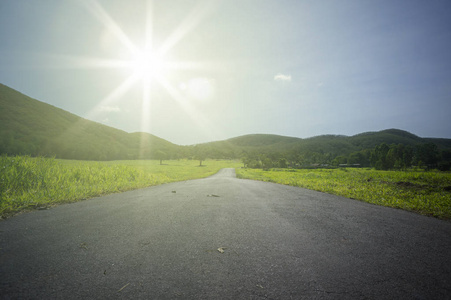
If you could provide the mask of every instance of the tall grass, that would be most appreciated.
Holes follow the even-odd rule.
[[[227,161],[207,161],[206,167],[198,167],[198,161],[171,161],[164,166],[155,161],[128,161],[106,162],[74,161],[59,160],[48,158],[33,158],[25,156],[18,156],[12,157],[0,156],[0,219],[28,209],[45,208],[56,204],[67,203],[101,195],[118,192],[171,182],[206,177],[215,173],[223,167],[235,167],[238,163]]]
[[[272,182],[306,188],[347,197],[375,204],[408,210],[444,219],[451,219],[451,173],[415,171],[408,172],[398,171],[382,171],[358,169],[330,169],[298,170],[276,169],[265,171],[257,169],[236,169],[238,177]]]

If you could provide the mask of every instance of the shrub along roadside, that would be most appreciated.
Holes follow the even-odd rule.
[[[159,161],[130,161],[108,162],[74,161],[67,161],[41,157],[35,158],[24,156],[0,156],[0,219],[10,216],[22,211],[32,209],[42,209],[57,204],[73,202],[92,197],[177,181],[206,177],[215,173],[220,169],[226,167],[233,167],[239,164],[231,161],[207,161],[205,167],[198,167],[197,161],[170,161],[165,165],[159,166]]]
[[[442,219],[451,220],[451,173],[439,172],[424,172],[382,171],[366,169],[316,169],[312,170],[274,169],[267,171],[259,169],[236,169],[237,177],[272,182],[305,188],[338,195],[363,201],[374,204],[392,207],[412,211]]]

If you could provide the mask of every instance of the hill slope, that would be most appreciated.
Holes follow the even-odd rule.
[[[194,146],[178,146],[156,136],[146,133],[130,133],[87,120],[58,108],[31,98],[0,83],[0,153],[54,156],[67,159],[106,160],[172,157],[177,158],[205,157],[214,158],[240,158],[250,155],[265,155],[277,159],[281,157],[289,157],[293,160],[300,156],[309,157],[308,162],[330,161],[339,156],[347,156],[359,151],[373,149],[382,143],[414,146],[427,143],[433,143],[437,145],[439,150],[451,151],[451,139],[423,138],[399,129],[389,129],[377,132],[367,132],[352,136],[334,135],[324,135],[304,139],[277,135],[261,134],[254,134],[237,137],[226,140],[207,143]]]
[[[138,133],[132,134],[88,120],[82,118],[58,108],[31,98],[0,83],[0,153],[55,156],[59,158],[101,160],[147,158],[157,151],[171,152],[176,151],[177,146],[167,141],[147,133]]]
[[[401,144],[413,146],[426,143],[435,143],[441,149],[451,149],[451,139],[422,138],[403,130],[395,129],[389,129],[376,132],[369,132],[358,134],[353,136],[333,135],[324,135],[304,139],[284,136],[259,134],[248,135],[232,138],[224,141],[220,141],[203,144],[201,146],[207,149],[221,149],[250,152],[257,151],[266,153],[277,152],[288,152],[292,151],[301,152],[307,152],[330,153],[334,155],[343,155],[366,149],[372,149],[381,143],[392,144]]]

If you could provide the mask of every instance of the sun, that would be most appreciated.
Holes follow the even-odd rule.
[[[115,58],[93,57],[73,57],[75,67],[98,68],[120,71],[121,74],[126,74],[123,81],[116,85],[112,89],[86,116],[94,120],[98,107],[106,107],[114,105],[118,101],[126,99],[125,95],[132,89],[140,89],[141,132],[151,132],[151,117],[152,103],[164,99],[161,93],[165,93],[179,105],[193,121],[206,129],[207,119],[196,107],[192,99],[205,100],[213,95],[214,89],[214,80],[197,75],[195,78],[185,79],[187,71],[204,72],[211,72],[223,67],[223,62],[205,61],[180,61],[176,59],[172,50],[177,44],[198,26],[201,22],[216,6],[216,1],[206,1],[193,8],[192,12],[160,43],[155,43],[153,9],[153,0],[145,0],[145,17],[143,21],[144,29],[141,36],[132,35],[138,39],[134,40],[124,32],[123,27],[118,24],[97,0],[82,0],[82,4],[103,26],[107,35],[114,37],[117,42],[119,56]],[[187,83],[176,83],[181,80],[187,81]]]
[[[168,73],[169,65],[164,56],[156,52],[149,50],[145,50],[141,51],[135,51],[132,56],[129,66],[132,71],[135,78],[148,82],[152,80],[158,80],[162,78],[165,78]]]

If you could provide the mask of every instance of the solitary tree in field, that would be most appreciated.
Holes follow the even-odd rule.
[[[202,166],[202,161],[204,161],[205,160],[207,155],[206,156],[206,151],[197,146],[195,146],[194,151],[194,158],[197,160],[199,160],[199,166]]]
[[[167,159],[167,154],[164,152],[160,150],[158,150],[155,154],[155,158],[159,160],[160,160],[160,165],[162,165],[162,161]]]

